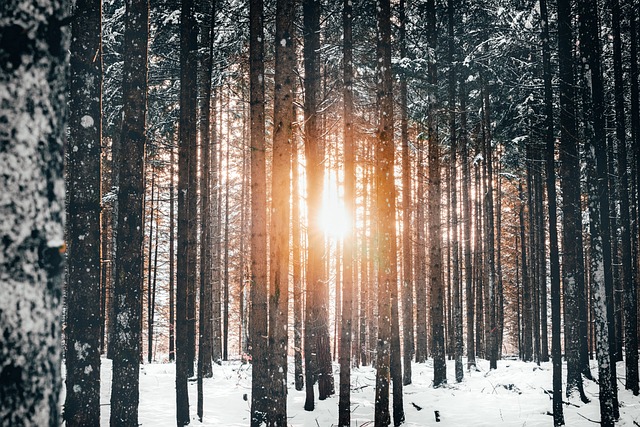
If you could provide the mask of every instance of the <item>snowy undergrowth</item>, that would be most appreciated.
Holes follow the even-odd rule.
[[[454,383],[454,363],[447,361],[447,375],[451,384],[438,389],[432,389],[433,366],[431,362],[413,365],[413,384],[404,387],[404,405],[406,416],[406,426],[553,426],[552,417],[547,413],[552,408],[550,396],[552,380],[551,363],[544,363],[539,367],[535,364],[512,360],[498,361],[498,370],[490,371],[488,361],[480,360],[477,371],[465,371],[464,382]],[[237,361],[230,361],[219,366],[214,364],[214,377],[204,380],[205,412],[202,424],[196,418],[196,381],[189,381],[192,426],[248,426],[251,388],[251,366]],[[142,426],[175,426],[175,364],[145,364],[141,367],[139,420]],[[337,423],[338,395],[316,404],[315,412],[303,411],[305,391],[296,391],[293,386],[293,363],[289,364],[289,378],[288,414],[290,426],[329,427]],[[352,369],[352,426],[373,426],[375,371],[367,367]],[[598,385],[591,381],[585,381],[585,390],[591,402],[585,405],[576,398],[564,405],[566,426],[588,426],[599,420]],[[618,362],[619,394],[621,405],[619,426],[633,426],[640,422],[640,399],[623,389],[624,365]],[[102,359],[101,382],[102,426],[108,426],[111,380],[111,360]],[[334,371],[337,391],[339,366],[335,364]],[[435,411],[439,412],[441,422],[435,423]],[[592,361],[592,372],[597,375],[596,364]]]

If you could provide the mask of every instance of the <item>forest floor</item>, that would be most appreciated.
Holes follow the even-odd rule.
[[[433,370],[432,359],[424,364],[413,364],[413,383],[404,389],[405,426],[552,426],[551,408],[552,367],[550,362],[538,365],[517,360],[500,360],[497,370],[490,371],[488,361],[479,360],[478,370],[464,372],[464,381],[455,384],[454,361],[447,361],[448,386],[436,389],[432,387]],[[192,426],[249,426],[251,382],[251,366],[236,360],[214,366],[214,376],[204,380],[204,420],[200,423],[196,414],[196,381],[189,381]],[[142,426],[175,426],[175,363],[154,363],[141,365],[139,420]],[[329,427],[337,424],[338,394],[316,404],[316,409],[310,413],[303,410],[305,391],[295,391],[293,384],[293,365],[292,360],[289,367],[288,417],[290,426]],[[352,369],[352,392],[351,396],[352,426],[373,426],[375,382],[375,370],[369,367]],[[585,405],[577,398],[563,405],[566,426],[593,426],[599,421],[598,384],[587,380],[584,385],[586,393],[591,402]],[[624,363],[618,363],[620,414],[619,426],[640,426],[640,399],[624,389]],[[109,425],[109,405],[112,373],[110,360],[102,358],[101,381],[101,417],[103,426]],[[339,365],[333,364],[337,391]],[[592,372],[597,376],[596,364],[592,360]],[[439,412],[440,422],[436,424],[435,411]]]

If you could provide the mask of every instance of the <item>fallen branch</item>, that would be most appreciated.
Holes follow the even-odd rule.
[[[596,421],[586,417],[583,415],[579,413],[576,414],[580,416],[583,418],[588,421],[596,424],[600,424],[600,421]]]

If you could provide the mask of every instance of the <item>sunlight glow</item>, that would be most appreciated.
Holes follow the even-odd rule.
[[[320,213],[320,224],[325,235],[329,236],[336,239],[343,239],[349,230],[349,218],[343,200],[339,195],[337,186],[335,180],[330,179],[325,181],[325,185],[322,209]]]

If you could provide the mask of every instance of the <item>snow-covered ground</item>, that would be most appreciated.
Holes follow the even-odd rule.
[[[431,362],[413,365],[413,384],[404,387],[405,426],[552,426],[550,390],[552,382],[551,363],[544,363],[539,367],[535,364],[512,360],[498,361],[498,370],[488,370],[488,361],[480,360],[478,371],[466,372],[464,380],[458,384],[454,382],[454,366],[452,361],[447,362],[449,385],[438,389],[432,389],[433,366]],[[237,361],[229,361],[220,366],[214,364],[214,377],[204,380],[205,411],[203,422],[199,422],[196,415],[196,381],[189,383],[192,422],[193,426],[249,426],[251,382],[251,366]],[[141,367],[139,420],[142,426],[175,426],[175,364],[146,364]],[[288,417],[290,426],[329,427],[337,424],[338,395],[318,403],[314,412],[303,411],[305,393],[294,390],[291,363],[289,369]],[[375,371],[367,367],[352,370],[352,426],[373,426]],[[598,385],[591,381],[585,381],[585,390],[591,402],[585,405],[576,398],[564,406],[566,426],[588,426],[599,420]],[[620,409],[621,415],[619,426],[640,426],[640,399],[624,389],[624,364],[618,363]],[[102,425],[108,426],[111,380],[111,361],[103,358],[101,376]],[[338,384],[338,365],[334,365],[336,388]],[[441,421],[436,425],[434,411],[439,411]],[[597,376],[596,365],[592,362],[593,373]]]

